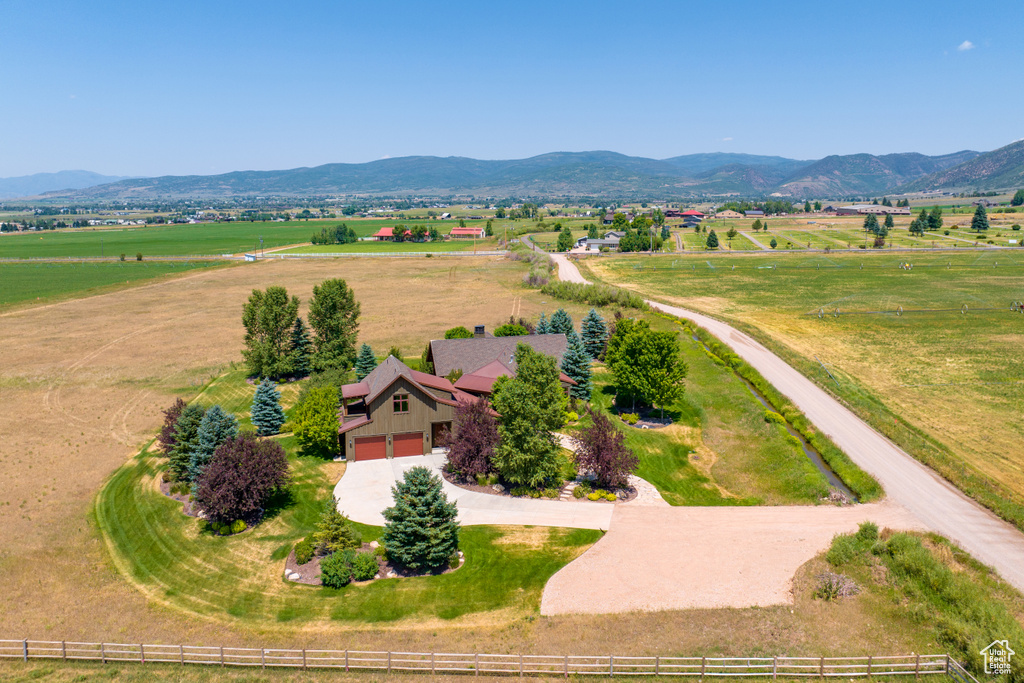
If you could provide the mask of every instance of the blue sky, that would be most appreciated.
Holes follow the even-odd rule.
[[[205,174],[248,169],[274,169],[410,155],[520,158],[551,151],[604,149],[659,158],[698,152],[731,151],[814,159],[829,154],[990,150],[1024,136],[1023,42],[1018,32],[1019,2],[1001,2],[628,2],[343,2],[232,0],[149,2],[0,0],[3,47],[0,63],[0,177],[77,168],[118,175]]]

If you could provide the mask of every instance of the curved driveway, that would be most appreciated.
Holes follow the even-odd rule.
[[[839,402],[751,337],[713,318],[678,307],[647,301],[653,308],[674,316],[689,319],[706,329],[730,347],[805,413],[816,427],[835,441],[857,465],[874,476],[883,486],[890,501],[904,508],[925,527],[954,541],[977,559],[995,568],[1004,579],[1019,590],[1024,591],[1024,535],[975,502],[872,428]],[[559,267],[559,277],[564,280],[585,283],[577,268],[562,255],[551,255]]]

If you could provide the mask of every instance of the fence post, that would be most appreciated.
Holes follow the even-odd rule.
[[[181,665],[184,665],[184,654],[183,645],[179,645],[179,649],[180,661]]]
[[[702,656],[700,675],[700,679],[702,682],[705,674],[706,666],[706,656]]]
[[[388,651],[387,655],[387,673],[389,673],[390,675],[391,669],[391,663],[392,655],[391,651]]]
[[[819,670],[819,674],[820,678],[824,679],[824,661],[825,659],[823,655],[821,658],[820,656]]]
[[[519,676],[523,678],[523,656],[521,653],[519,656]]]
[[[261,668],[265,668],[265,649],[261,647]]]
[[[140,661],[143,665],[145,663],[144,644],[140,642]]]
[[[61,642],[62,660],[66,661],[67,658],[66,653],[66,642],[62,640]]]
[[[915,662],[915,680],[919,679],[920,667],[920,654],[917,654]]]
[[[302,660],[303,664],[302,664],[304,671],[307,667],[306,651],[303,647],[302,652]]]
[[[479,676],[480,667],[479,666],[479,654],[475,654],[474,657],[474,674],[475,676]]]
[[[26,663],[28,660],[28,646],[27,644],[28,642],[26,638],[24,641],[23,639],[23,659]]]
[[[872,670],[873,656],[868,657],[867,675],[870,679],[872,676]]]
[[[612,677],[614,674],[614,655],[610,655],[609,658],[609,677]]]
[[[777,656],[773,656],[772,675],[772,679],[777,679]]]
[[[948,677],[950,674],[950,657],[947,653],[945,659],[945,671]]]
[[[105,664],[105,645],[102,641],[100,644],[101,663]],[[26,662],[27,660],[27,649],[26,651]]]
[[[430,655],[431,657],[431,670],[432,674],[436,674],[435,661],[435,653],[432,652]]]
[[[656,656],[655,669],[655,675],[660,675],[660,656]]]
[[[564,676],[567,680],[569,674],[568,669],[568,662],[569,658],[568,655],[565,655],[564,660]]]
[[[220,646],[220,664],[223,668],[225,665],[224,646]]]
[[[345,671],[348,672],[349,670],[349,652],[346,648],[345,655]]]

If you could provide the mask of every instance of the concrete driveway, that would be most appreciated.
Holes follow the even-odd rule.
[[[474,492],[454,486],[441,477],[444,491],[450,501],[456,502],[459,512],[459,521],[464,525],[528,525],[608,530],[615,505],[587,502],[513,498]],[[382,460],[361,461],[349,463],[342,478],[335,487],[334,494],[339,500],[339,510],[355,521],[381,527],[384,523],[382,511],[393,504],[391,488],[403,475],[405,471],[416,466],[427,466],[440,477],[440,469],[446,460],[443,453]]]

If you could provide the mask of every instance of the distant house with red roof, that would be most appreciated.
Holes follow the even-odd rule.
[[[395,237],[393,232],[394,228],[392,227],[383,227],[371,236],[371,239],[379,241],[394,241]],[[411,238],[411,233],[407,228],[403,236],[407,239]]]
[[[448,236],[454,239],[467,238],[481,239],[485,237],[485,228],[481,227],[453,227]]]

